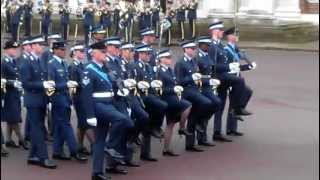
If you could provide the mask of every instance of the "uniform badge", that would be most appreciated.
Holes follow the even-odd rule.
[[[161,68],[163,72],[166,72],[166,69],[163,67]]]
[[[90,83],[90,79],[86,76],[82,79],[82,83],[85,87],[86,86]]]

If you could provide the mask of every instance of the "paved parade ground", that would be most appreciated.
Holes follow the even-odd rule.
[[[319,75],[319,54],[315,52],[248,50],[248,54],[251,59],[257,62],[258,67],[255,71],[243,73],[255,93],[248,109],[254,112],[253,116],[247,118],[245,122],[240,124],[240,131],[246,134],[242,137],[232,138],[235,142],[219,144],[215,147],[206,149],[204,153],[190,153],[184,152],[184,138],[175,135],[175,149],[182,155],[177,158],[168,158],[160,156],[160,140],[153,141],[153,153],[155,157],[159,157],[160,161],[156,163],[147,163],[141,162],[142,168],[130,168],[128,176],[115,176],[113,180],[235,180],[319,180]],[[9,149],[11,155],[6,158],[1,158],[1,180],[90,180],[91,170],[91,160],[86,164],[80,164],[74,161],[68,162],[57,161],[58,166],[57,170],[49,170],[33,166],[28,166],[26,162],[28,152],[21,149]],[[209,129],[210,137],[212,133],[212,121]],[[182,52],[175,50],[175,55]]]

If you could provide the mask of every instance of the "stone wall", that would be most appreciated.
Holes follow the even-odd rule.
[[[304,14],[319,14],[319,1],[317,2],[315,1],[301,0],[300,1],[301,12]]]

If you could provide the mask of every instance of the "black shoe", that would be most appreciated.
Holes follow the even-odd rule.
[[[241,117],[243,116],[235,115],[234,118],[239,121],[244,122],[245,120]]]
[[[126,162],[124,166],[131,167],[140,167],[140,165],[132,162],[127,161],[129,162]]]
[[[6,144],[6,147],[15,148],[19,148],[19,145],[16,145],[14,141],[10,140],[12,141],[8,141],[4,144]]]
[[[176,157],[180,155],[178,154],[177,154],[171,151],[164,151],[163,153],[163,157],[164,156]]]
[[[186,147],[186,151],[191,152],[201,152],[205,151],[194,146],[190,147]]]
[[[91,154],[85,147],[82,147],[78,149],[78,153],[88,156],[92,155]]]
[[[4,148],[1,148],[1,157],[8,157],[9,156],[9,152]]]
[[[156,129],[158,130],[155,129],[151,131],[151,136],[152,136],[159,139],[163,138],[164,134],[162,130],[163,129]]]
[[[84,155],[77,153],[75,154],[71,154],[71,158],[73,158],[78,161],[83,162],[87,161],[87,159]]]
[[[180,129],[178,132],[179,135],[191,136],[193,134],[191,133],[190,133],[186,130],[188,129]]]
[[[196,131],[200,133],[204,133],[205,132],[203,128],[199,125],[196,125],[195,130],[196,128]]]
[[[156,162],[159,160],[155,158],[148,156],[150,157],[141,156],[141,158],[140,156],[141,160],[145,161]]]
[[[236,115],[247,116],[251,115],[253,114],[245,109],[241,108],[235,111]]]
[[[117,174],[124,175],[128,174],[128,171],[124,169],[120,169],[119,167],[114,167],[110,168],[106,168],[105,171],[106,173],[111,174]]]
[[[56,169],[57,167],[57,165],[51,160],[47,159],[41,162],[41,160],[39,164],[41,167],[42,167],[50,169]]]
[[[120,159],[124,159],[124,156],[122,155],[114,149],[105,148],[104,152],[105,150],[105,154],[106,152],[111,158]]]
[[[243,136],[244,134],[240,132],[234,131],[231,131],[227,132],[227,135],[232,136]]]
[[[29,150],[29,147],[26,141],[20,141],[19,143],[19,147],[20,146],[24,148],[22,149]]]
[[[58,160],[62,160],[66,161],[71,160],[71,157],[68,156],[63,153],[61,154],[53,154],[52,158]]]
[[[92,180],[111,180],[111,177],[107,177],[102,174],[97,174],[92,176]]]
[[[209,147],[213,147],[217,145],[207,142],[198,142],[198,145],[203,146]]]
[[[30,157],[29,159],[28,157],[27,163],[30,165],[39,165],[41,163],[39,158],[35,157]]]
[[[213,137],[213,141],[224,142],[232,142],[232,140],[226,138],[219,134],[215,134]]]

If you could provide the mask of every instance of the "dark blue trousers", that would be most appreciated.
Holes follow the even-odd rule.
[[[213,108],[210,112],[207,118],[201,124],[204,130],[204,133],[199,133],[198,131],[197,136],[198,142],[207,142],[207,128],[209,121],[214,113],[215,113],[220,110],[221,110],[222,106],[222,102],[220,98],[214,94],[212,88],[210,87],[206,87],[202,89],[202,94],[208,98],[212,101],[212,108]],[[221,122],[218,123],[221,124]]]
[[[149,130],[155,128],[161,128],[168,105],[165,101],[161,100],[160,97],[158,97],[152,94],[143,97],[143,100],[146,107],[146,111],[148,112],[150,117]],[[149,157],[151,152],[151,137],[149,132],[143,132],[143,140],[141,152],[141,155],[145,157]]]
[[[105,156],[104,149],[106,144],[108,148],[117,149],[115,150],[121,149],[123,140],[126,136],[127,130],[133,127],[132,121],[125,115],[117,110],[112,104],[96,103],[95,106],[96,117],[98,121],[98,124],[95,130],[96,139],[93,145],[93,174],[102,174],[104,171],[104,166]],[[106,139],[108,134],[109,125],[110,126],[109,137],[107,144],[106,143]]]
[[[210,113],[211,115],[214,108],[214,106],[211,100],[202,94],[201,93],[197,88],[193,88],[187,87],[183,93],[183,98],[191,102],[192,103],[192,107],[187,127],[188,131],[193,134],[191,135],[186,137],[186,147],[190,147],[194,146],[195,142],[195,128],[197,124],[202,124],[207,117],[208,117]]]
[[[53,143],[53,153],[56,154],[61,154],[63,151],[63,147],[65,141],[67,145],[71,154],[75,154],[77,150],[77,144],[74,133],[73,129],[70,122],[71,108],[53,106],[52,109],[52,117],[54,126],[53,127],[53,136],[54,140]]]
[[[39,108],[35,108],[27,107],[27,119],[29,120],[30,124],[30,130],[31,146],[29,154],[29,157],[37,157],[42,160],[48,159],[48,155],[47,146],[45,142],[45,128],[44,121],[46,112],[46,108],[45,107]]]

